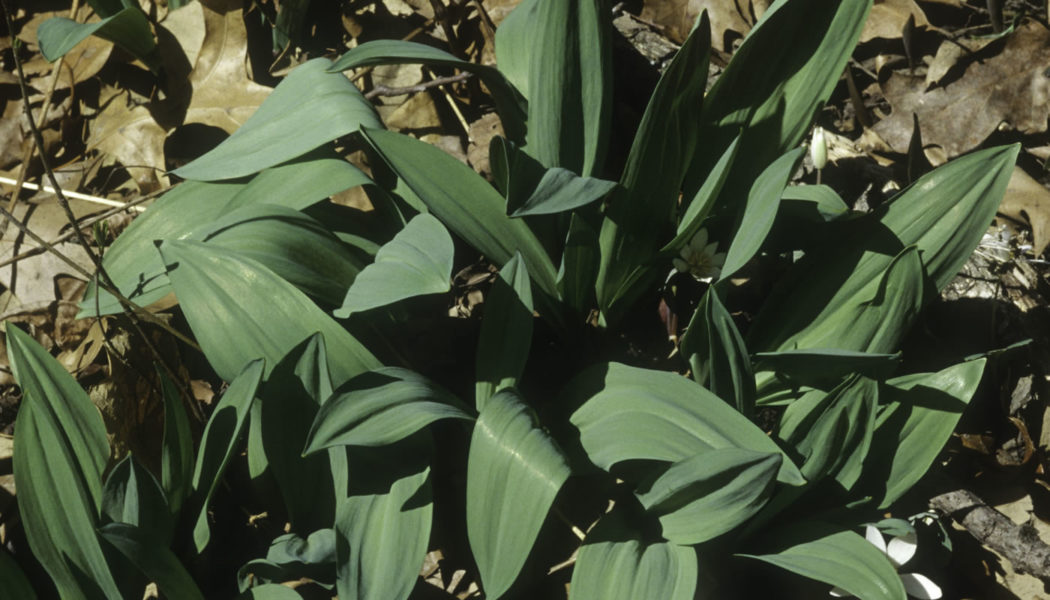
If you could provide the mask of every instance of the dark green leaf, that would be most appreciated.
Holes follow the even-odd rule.
[[[337,385],[359,373],[379,366],[377,359],[333,319],[325,314],[302,293],[255,261],[241,257],[227,250],[198,242],[184,241],[168,241],[160,244],[160,251],[169,267],[169,276],[189,324],[209,361],[220,376],[229,381],[252,359],[264,357],[271,368],[295,346],[319,330],[325,336],[333,385]]]
[[[547,168],[509,141],[497,136],[490,144],[490,162],[493,166],[494,179],[497,186],[507,199],[507,212],[514,217],[561,213],[587,205],[605,196],[616,186],[615,182],[589,177],[581,177],[566,169],[557,167]]]
[[[750,417],[753,412],[756,393],[750,358],[742,338],[731,316],[719,297],[716,288],[712,286],[708,289],[696,310],[682,339],[681,346],[682,355],[690,362],[694,380],[728,402],[745,416]]]
[[[303,600],[303,596],[291,588],[280,584],[273,583],[263,584],[263,585],[250,588],[237,597],[237,600]]]
[[[723,186],[728,177],[739,146],[739,135],[728,147],[707,176],[703,184],[692,199],[688,203],[686,209],[679,222],[676,235],[673,240],[664,246],[663,252],[676,250],[685,246],[699,231],[719,196]]]
[[[392,464],[381,460],[359,463],[352,460],[350,469],[354,474],[368,472],[367,477],[380,479],[373,484],[374,489],[357,491],[338,506],[336,520],[337,591],[340,598],[354,598],[358,600],[405,600],[413,589],[425,556],[430,535],[433,507],[431,496],[430,469],[417,458]]]
[[[834,349],[786,350],[769,353],[758,353],[754,354],[756,371],[774,371],[778,378],[785,379],[793,385],[799,386],[806,385],[818,387],[836,384],[849,375],[855,373],[874,379],[884,379],[893,373],[900,364],[901,354],[880,354]]]
[[[619,515],[620,507],[616,507],[610,514],[604,516],[588,534],[579,552],[570,584],[573,598],[613,600],[635,600],[642,598],[669,600],[691,600],[695,597],[698,580],[697,552],[691,547],[673,544],[669,542],[647,542],[642,540],[638,529]]]
[[[109,456],[109,447],[102,419],[85,392],[60,364],[27,334],[9,322],[6,327],[7,350],[14,376],[23,393],[16,424],[13,465],[19,512],[33,554],[52,578],[61,597],[76,598],[121,597],[107,564],[95,530],[102,496],[101,476]]]
[[[783,155],[767,167],[756,179],[750,190],[742,219],[730,245],[720,278],[727,279],[747,263],[758,251],[773,225],[782,194],[805,150],[801,147]]]
[[[309,454],[328,447],[345,445],[364,446],[376,446],[390,444],[407,437],[436,420],[448,418],[471,419],[466,406],[454,395],[417,373],[397,367],[386,367],[358,375],[340,386],[319,410],[306,440],[304,454]]]
[[[523,566],[556,495],[570,474],[570,469],[564,456],[553,440],[539,425],[537,417],[513,389],[504,389],[487,400],[475,426],[471,441],[467,470],[467,533],[487,597],[499,598],[511,587]]]
[[[282,535],[275,538],[268,549],[266,558],[250,561],[238,570],[238,584],[241,591],[245,591],[252,583],[265,582],[278,582],[308,578],[330,590],[335,585],[336,543],[335,531],[330,527],[313,531],[307,538],[291,533]]]
[[[115,522],[102,527],[99,531],[101,537],[115,548],[150,581],[156,583],[158,589],[165,597],[192,600],[205,599],[193,579],[179,560],[166,546],[157,544],[153,535],[131,524]]]
[[[486,299],[476,358],[475,404],[478,411],[482,411],[485,401],[500,389],[513,386],[522,373],[530,351],[533,327],[533,306],[528,273],[519,253],[502,267]]]
[[[11,598],[16,598],[20,600],[36,600],[37,597],[27,578],[17,563],[7,550],[0,550],[0,581],[3,581],[5,593],[10,595]]]
[[[91,23],[79,23],[64,17],[53,17],[40,24],[37,34],[41,52],[47,60],[53,62],[64,55],[85,39],[93,35],[113,42],[144,62],[154,73],[158,73],[161,66],[160,59],[149,22],[142,10],[137,7],[128,7],[97,22]]]
[[[232,382],[218,403],[204,430],[193,476],[193,486],[200,508],[195,523],[193,534],[194,542],[198,553],[208,545],[210,537],[208,521],[208,505],[236,448],[245,424],[250,406],[263,377],[264,361],[260,359],[249,362]]]
[[[587,401],[571,416],[571,421],[580,431],[580,439],[592,462],[605,470],[622,461],[640,459],[674,462],[689,458],[706,449],[741,448],[764,453],[781,453],[780,449],[763,431],[726,403],[693,381],[674,373],[636,368],[616,363],[605,363],[587,369],[573,381],[565,395],[573,402]],[[786,455],[778,472],[778,481],[800,486],[806,480]]]
[[[165,548],[171,543],[174,525],[172,514],[163,491],[153,475],[146,469],[129,453],[126,457],[115,465],[108,474],[104,487],[101,508],[101,514],[111,522],[133,525],[150,546]]]
[[[454,253],[454,246],[451,236],[439,220],[428,214],[418,214],[393,239],[379,249],[374,263],[364,268],[348,291],[340,309],[335,312],[335,316],[344,318],[353,313],[387,305],[400,300],[421,295],[449,292]]]
[[[691,196],[708,169],[743,130],[738,155],[747,159],[734,162],[733,171],[726,185],[725,203],[738,206],[754,180],[773,160],[799,144],[808,130],[813,117],[832,92],[858,39],[873,0],[779,0],[769,7],[735,52],[729,64],[706,96],[703,109],[703,127],[698,137],[704,141],[686,179],[685,193]]]
[[[781,210],[801,219],[816,222],[824,222],[831,221],[844,216],[849,213],[849,207],[833,189],[825,185],[793,185],[785,188],[781,196]]]
[[[364,132],[365,136],[388,164],[421,198],[432,213],[439,218],[453,231],[498,265],[504,265],[517,251],[522,254],[531,277],[536,285],[551,298],[556,298],[555,269],[542,245],[523,220],[509,218],[504,212],[504,201],[497,191],[468,167],[435,147],[401,134],[369,129]]]
[[[993,217],[1011,174],[1018,146],[982,150],[953,161],[924,176],[872,216],[840,222],[837,235],[807,253],[793,268],[787,280],[770,296],[747,335],[751,350],[770,351],[787,349],[828,348],[874,352],[893,352],[910,323],[902,322],[888,323],[877,311],[861,325],[854,321],[858,313],[878,299],[881,288],[892,306],[901,305],[900,317],[912,316],[916,292],[914,279],[922,268],[939,291],[954,277],[982,236]],[[909,302],[893,302],[894,292],[886,291],[887,282],[912,280]],[[893,267],[901,271],[891,279],[886,274]],[[905,250],[914,245],[918,253]]]
[[[770,543],[782,549],[775,553],[761,555],[747,554],[737,555],[763,561],[789,571],[842,589],[852,595],[865,600],[906,600],[904,589],[899,576],[886,555],[863,537],[851,531],[837,531],[816,523],[802,523],[770,534]]]
[[[307,532],[331,526],[334,518],[334,502],[336,495],[328,456],[322,455],[303,457],[302,451],[315,416],[321,404],[333,394],[328,371],[328,361],[324,338],[319,334],[314,334],[291,350],[274,368],[261,391],[259,421],[253,421],[252,427],[260,427],[264,454],[282,495],[294,531]]]
[[[783,457],[778,453],[766,453],[736,448],[722,448],[702,451],[696,455],[673,464],[647,488],[637,493],[639,500],[650,514],[659,517],[663,537],[678,544],[689,545],[701,543],[730,531],[759,511],[768,499],[773,489]]]
[[[190,494],[194,464],[194,453],[189,421],[180,394],[170,379],[158,365],[156,371],[161,384],[164,404],[164,425],[161,447],[161,481],[172,515],[177,515],[185,499]]]
[[[382,127],[379,119],[371,105],[349,79],[339,73],[332,73],[327,70],[331,63],[328,59],[316,58],[296,67],[238,130],[215,148],[173,172],[186,179],[209,181],[230,179],[252,174],[302,155],[330,141],[358,130],[362,127]]]
[[[389,64],[420,63],[424,64],[454,67],[475,73],[486,85],[492,94],[504,128],[510,138],[519,141],[525,137],[525,102],[521,95],[506,79],[499,71],[494,68],[462,60],[444,51],[425,45],[413,42],[393,40],[375,40],[361,44],[342,55],[328,70],[333,71],[344,71],[353,68]]]
[[[921,479],[941,451],[981,381],[986,360],[980,359],[955,365],[935,373],[918,373],[889,380],[880,389],[880,398],[884,402],[878,413],[877,426],[871,452],[864,466],[864,482],[876,482],[878,489],[872,491],[881,509],[891,505]]]
[[[601,265],[598,277],[597,298],[606,322],[613,322],[621,310],[637,296],[645,280],[634,273],[662,247],[676,211],[681,184],[696,147],[700,115],[708,73],[710,42],[710,26],[705,12],[662,76],[649,102],[634,140],[620,181],[622,188],[613,194],[600,233]]]

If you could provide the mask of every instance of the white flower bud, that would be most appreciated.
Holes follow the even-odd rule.
[[[809,150],[811,159],[816,169],[820,170],[824,168],[827,162],[827,147],[824,130],[819,125],[814,128]]]

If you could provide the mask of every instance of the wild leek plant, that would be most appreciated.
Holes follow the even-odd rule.
[[[427,550],[441,549],[476,578],[487,598],[545,594],[570,572],[569,595],[575,599],[734,597],[757,582],[738,575],[765,564],[864,600],[904,600],[906,590],[887,554],[859,533],[924,477],[981,380],[985,358],[959,362],[937,372],[899,373],[901,340],[978,244],[1002,196],[1018,150],[1006,146],[975,152],[930,172],[871,213],[856,214],[826,185],[792,185],[816,111],[827,100],[860,34],[871,0],[779,0],[773,3],[706,94],[711,33],[705,13],[659,80],[619,174],[605,166],[611,123],[611,8],[602,0],[524,0],[496,32],[498,69],[468,63],[436,48],[399,40],[366,42],[333,62],[315,58],[292,71],[246,124],[217,148],[174,172],[185,179],[123,232],[105,255],[105,267],[124,295],[145,306],[173,292],[208,362],[230,386],[216,406],[195,452],[178,394],[167,394],[160,474],[149,473],[130,455],[112,468],[104,429],[83,391],[28,336],[8,327],[8,351],[25,396],[17,427],[15,462],[18,499],[32,549],[64,597],[116,597],[142,581],[154,581],[167,597],[203,597],[172,547],[191,557],[213,543],[207,508],[227,468],[246,447],[249,474],[280,493],[262,499],[290,528],[229,580],[254,597],[293,597],[268,583],[305,578],[345,598],[404,599],[411,595]],[[488,88],[507,135],[490,144],[491,183],[439,149],[385,127],[343,70],[405,61],[472,71]],[[419,297],[448,293],[453,267],[480,255],[499,269],[485,300],[476,341],[453,357],[408,352],[415,344],[400,333],[431,310]],[[679,350],[681,374],[606,359],[605,349],[649,303],[674,270],[696,281]],[[743,331],[733,317],[734,280],[755,277],[747,265],[773,256],[796,257]],[[333,193],[364,185],[376,209],[368,215],[323,201]],[[333,154],[330,142],[348,135],[369,156],[369,176]],[[83,302],[83,316],[117,312],[117,299],[95,288]],[[575,555],[572,568],[545,575],[545,568]],[[775,417],[765,430],[754,421],[759,410]],[[455,538],[465,535],[470,554],[455,553]],[[459,366],[444,372],[431,367],[436,360]],[[586,534],[571,537],[566,520]]]

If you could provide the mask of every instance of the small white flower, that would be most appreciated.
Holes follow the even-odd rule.
[[[825,132],[820,126],[816,126],[813,131],[809,150],[811,159],[816,169],[820,170],[824,168],[827,162],[827,155],[828,151],[827,146]]]
[[[708,243],[708,234],[706,229],[700,229],[691,240],[680,252],[680,256],[673,259],[674,268],[683,273],[690,273],[696,280],[709,282],[719,277],[726,258],[726,253],[716,253],[718,242]]]
[[[866,528],[866,539],[886,555],[894,566],[898,570],[913,557],[917,549],[917,540],[914,531],[904,536],[893,537],[887,545],[882,534],[876,527],[869,525]],[[906,592],[909,596],[923,600],[935,600],[942,597],[942,591],[932,580],[920,574],[914,573],[904,573],[899,575]],[[832,596],[839,597],[849,596],[848,592],[837,587],[830,591]]]

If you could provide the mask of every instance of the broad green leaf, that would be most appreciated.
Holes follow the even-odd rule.
[[[499,71],[494,68],[462,60],[444,51],[426,45],[413,42],[393,40],[375,40],[361,44],[342,55],[328,70],[333,71],[343,71],[354,68],[390,64],[418,63],[458,68],[475,74],[485,83],[493,97],[504,128],[510,138],[519,141],[525,137],[525,102],[521,95],[506,79]]]
[[[156,583],[158,589],[165,597],[190,600],[205,599],[194,580],[173,552],[164,545],[157,545],[154,537],[140,528],[127,523],[113,522],[99,529],[100,536],[111,545],[143,574],[150,581]]]
[[[327,346],[332,383],[336,385],[365,370],[379,366],[377,359],[333,319],[325,314],[301,292],[257,262],[221,248],[193,241],[166,241],[160,245],[160,251],[169,268],[169,276],[187,320],[210,363],[219,375],[228,381],[237,375],[246,363],[256,358],[265,358],[268,365],[275,365],[295,346],[314,333],[322,332]]]
[[[851,489],[860,476],[864,460],[869,451],[875,427],[876,411],[878,403],[878,384],[873,380],[861,377],[853,377],[828,394],[811,393],[789,405],[782,418],[778,436],[793,445],[805,459],[800,469],[809,482],[829,476],[834,477],[846,490]]]
[[[561,265],[558,275],[557,286],[565,304],[574,312],[578,322],[583,322],[595,304],[595,283],[600,263],[599,232],[601,215],[596,211],[581,210],[575,212],[571,217],[563,251]]]
[[[285,49],[289,44],[294,42],[301,46],[302,31],[311,0],[287,0],[279,5],[272,33],[273,45],[273,51],[275,55]]]
[[[533,281],[549,298],[556,298],[555,269],[542,245],[523,220],[509,218],[504,212],[504,202],[500,194],[470,168],[433,146],[404,135],[386,131],[369,129],[364,131],[364,135],[392,169],[417,193],[434,215],[440,219],[452,230],[497,265],[503,265],[512,258],[515,252],[521,252]]]
[[[476,357],[475,406],[480,413],[486,400],[500,389],[514,386],[524,369],[531,346],[533,326],[533,307],[528,273],[519,253],[503,266],[486,299]]]
[[[540,426],[535,414],[513,389],[504,389],[487,400],[474,427],[467,466],[467,533],[487,598],[500,598],[513,584],[526,560],[555,497],[571,472],[565,457],[554,441]]]
[[[283,499],[294,531],[304,533],[331,526],[335,512],[334,500],[336,496],[329,459],[326,455],[303,457],[302,451],[315,416],[322,403],[331,396],[332,388],[328,371],[328,362],[324,338],[319,334],[314,334],[291,350],[274,368],[259,394],[260,412],[258,421],[253,420],[252,427],[259,427],[263,451]]]
[[[359,169],[342,158],[328,156],[323,153],[310,153],[285,163],[263,169],[242,187],[224,207],[228,212],[250,204],[275,204],[298,210],[302,210],[340,192],[363,185],[374,185],[373,181]]]
[[[192,487],[192,478],[195,458],[189,420],[183,405],[183,400],[171,380],[158,365],[156,369],[162,392],[164,405],[164,421],[161,445],[161,483],[172,515],[177,515]]]
[[[159,53],[148,21],[142,10],[137,7],[128,7],[97,22],[91,23],[79,23],[64,17],[53,17],[41,23],[37,33],[41,53],[49,61],[53,62],[67,53],[82,41],[93,35],[113,42],[142,61],[155,73],[159,73],[161,65]]]
[[[250,588],[245,591],[237,597],[237,600],[303,600],[303,596],[290,587],[275,583],[268,583],[262,585]]]
[[[781,196],[781,210],[798,218],[818,222],[831,221],[844,216],[849,213],[849,207],[833,189],[825,185],[793,185],[785,188]]]
[[[760,560],[797,574],[840,588],[862,600],[906,600],[904,589],[899,576],[886,555],[863,537],[851,531],[835,531],[819,523],[803,523],[770,534],[770,544],[781,549],[777,552],[763,555],[743,554],[739,556]]]
[[[370,483],[371,490],[350,495],[337,508],[336,523],[337,590],[339,598],[353,598],[359,600],[405,600],[416,583],[427,549],[430,533],[433,509],[429,467],[419,465],[419,459],[400,461],[394,464],[381,461],[360,463],[351,460],[351,473],[367,473],[366,478],[378,477],[381,481]]]
[[[753,412],[756,393],[750,358],[742,338],[731,316],[722,303],[714,286],[708,288],[696,310],[682,339],[681,346],[682,355],[689,361],[695,381],[726,401],[744,416],[750,417]]]
[[[783,457],[778,453],[766,453],[736,448],[704,450],[692,457],[675,463],[657,478],[647,489],[636,492],[640,501],[649,513],[659,518],[663,537],[678,544],[689,545],[701,543],[728,532],[758,512],[770,497]]]
[[[795,386],[818,386],[835,385],[850,374],[857,373],[873,379],[884,379],[893,373],[900,364],[901,354],[879,354],[836,349],[785,350],[769,353],[755,353],[755,371],[774,371],[778,379],[783,379]]]
[[[394,443],[411,435],[436,420],[450,418],[471,420],[469,409],[456,397],[430,380],[412,371],[395,367],[384,367],[358,375],[339,387],[318,411],[305,442],[303,453],[308,454],[334,446],[379,446]]]
[[[914,279],[916,271],[923,268],[936,289],[941,290],[963,265],[992,220],[1011,173],[1018,149],[1017,145],[979,151],[955,160],[922,177],[872,216],[839,222],[836,235],[810,251],[792,268],[786,280],[767,300],[748,333],[748,347],[754,351],[818,348],[834,348],[880,353],[897,351],[897,343],[910,323],[889,323],[873,316],[862,324],[852,322],[857,312],[877,299],[883,281]],[[901,272],[893,278],[886,278],[893,265]],[[907,317],[912,308],[896,314]],[[905,251],[910,246],[915,246],[917,253]],[[893,293],[887,291],[887,299],[893,300]]]
[[[439,220],[428,214],[422,213],[417,215],[389,242],[381,247],[375,257],[375,262],[363,269],[347,292],[341,308],[333,314],[344,319],[353,313],[388,305],[400,300],[421,295],[449,292],[454,253],[454,246],[451,236]]]
[[[754,180],[772,161],[800,143],[809,129],[812,119],[834,89],[856,44],[873,0],[778,0],[770,6],[733,55],[732,60],[705,97],[699,139],[704,140],[686,178],[685,191],[688,198],[697,189],[709,168],[737,136],[741,135],[738,155],[747,159],[735,162],[725,190],[724,203],[738,206]]]
[[[240,568],[237,573],[239,590],[243,592],[253,584],[261,582],[280,582],[308,578],[328,589],[334,588],[335,580],[336,550],[335,530],[328,528],[318,529],[305,538],[293,533],[281,535],[274,539],[269,548],[265,559],[258,559],[250,561]]]
[[[95,530],[102,498],[101,476],[110,452],[102,418],[84,391],[59,363],[28,335],[9,322],[6,327],[7,350],[14,376],[23,393],[16,424],[13,465],[19,511],[32,553],[48,573],[63,598],[121,597],[107,564]]]
[[[36,600],[37,597],[26,576],[18,564],[7,550],[0,550],[0,579],[4,584],[5,593],[10,594],[10,598],[16,598],[20,600]]]
[[[880,388],[880,397],[884,404],[879,411],[875,436],[865,468],[863,482],[878,482],[873,493],[881,508],[888,507],[920,480],[940,453],[977,388],[984,372],[985,358],[958,364],[935,373],[919,373],[890,380]]]
[[[696,234],[701,228],[719,196],[729,174],[739,146],[739,135],[728,147],[707,176],[703,184],[688,204],[679,222],[675,237],[662,248],[662,252],[674,251],[685,246]]]
[[[580,431],[580,440],[591,461],[605,470],[622,461],[640,459],[676,462],[708,449],[741,448],[766,453],[782,453],[779,447],[759,428],[722,400],[691,380],[674,373],[637,368],[615,363],[603,363],[587,369],[572,382],[564,395],[572,402],[584,402],[571,417],[571,421]],[[791,485],[801,485],[806,480],[786,455],[778,472],[778,480]]]
[[[759,175],[751,187],[741,221],[730,245],[720,277],[725,280],[735,273],[749,261],[758,251],[773,225],[777,212],[782,194],[805,150],[799,148],[785,154],[776,160]]]
[[[163,491],[153,475],[129,453],[111,469],[105,482],[101,507],[101,514],[111,522],[128,524],[136,527],[138,532],[149,545],[166,548],[171,542],[174,526],[172,514]]]
[[[588,534],[579,552],[570,584],[570,598],[577,600],[601,599],[606,600],[635,600],[642,598],[669,600],[692,600],[696,593],[698,578],[698,564],[696,552],[693,548],[662,541],[644,541],[637,527],[619,514],[622,509],[618,507],[601,519]]]
[[[372,182],[355,167],[342,159],[311,155],[264,170],[247,182],[214,183],[187,181],[171,189],[130,225],[106,251],[102,261],[107,273],[124,295],[143,307],[161,299],[171,291],[161,260],[154,250],[154,240],[179,239],[203,239],[205,232],[216,232],[216,221],[236,209],[252,204],[272,204],[300,210],[341,191]],[[121,307],[114,297],[103,290],[99,299],[99,312],[103,315],[121,312]],[[80,318],[95,315],[95,287],[92,281],[81,305]],[[279,247],[292,245],[290,239],[281,238],[270,241]],[[328,242],[317,240],[318,245],[327,246]],[[339,304],[341,297],[331,303]]]
[[[601,167],[605,154],[610,123],[612,74],[611,63],[611,23],[604,0],[563,0],[559,1],[525,2],[514,11],[525,13],[528,18],[514,18],[504,22],[497,32],[497,62],[502,63],[510,53],[528,55],[526,59],[511,62],[510,69],[523,69],[527,78],[526,88],[534,91],[528,102],[528,151],[547,167],[560,167],[584,175],[591,175]],[[508,47],[507,40],[513,40],[514,46]]]
[[[560,213],[587,205],[605,196],[616,186],[616,182],[589,177],[581,177],[567,169],[556,167],[548,168],[509,141],[497,135],[490,144],[489,150],[494,182],[507,199],[507,212],[514,217]]]
[[[264,359],[250,361],[232,382],[218,403],[204,430],[193,474],[193,487],[200,508],[195,521],[193,537],[197,552],[203,551],[211,538],[208,522],[208,504],[232,457],[244,428],[248,412],[262,379],[264,371]]]
[[[682,182],[696,147],[700,116],[708,73],[710,30],[707,13],[703,12],[696,26],[661,77],[645,111],[620,180],[621,186],[612,196],[600,233],[601,263],[598,277],[597,298],[606,322],[613,322],[640,291],[646,280],[636,273],[665,243],[665,236],[672,227]]]
[[[213,149],[173,173],[185,179],[208,181],[231,179],[252,174],[302,155],[335,139],[366,127],[382,127],[374,108],[342,73],[332,73],[327,70],[331,63],[327,58],[316,58],[300,65],[281,81],[271,94],[236,132]]]

